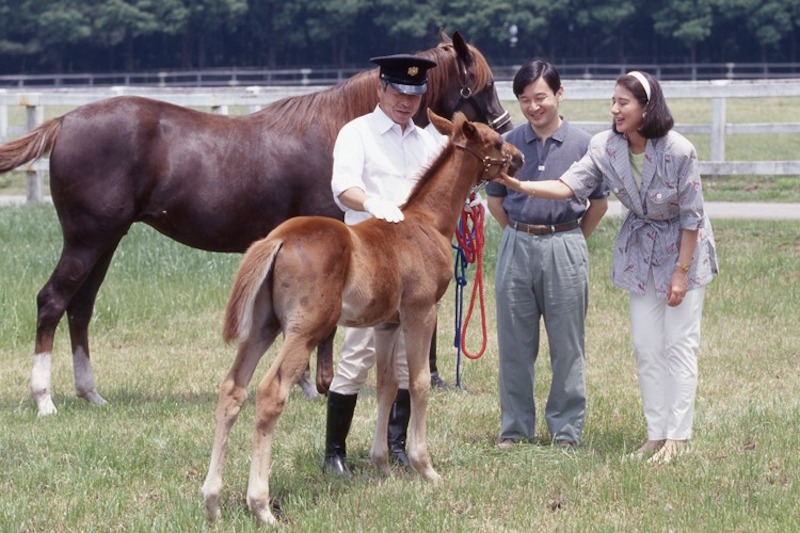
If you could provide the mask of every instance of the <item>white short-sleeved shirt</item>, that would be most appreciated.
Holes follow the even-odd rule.
[[[349,209],[339,201],[339,194],[352,187],[362,188],[368,196],[378,197],[394,202],[399,206],[405,202],[414,186],[428,166],[440,151],[441,146],[430,133],[409,122],[405,132],[378,107],[371,113],[357,118],[345,125],[340,131],[335,142],[333,156],[332,190],[335,202],[345,213],[345,223],[352,225],[372,217],[368,212]]]

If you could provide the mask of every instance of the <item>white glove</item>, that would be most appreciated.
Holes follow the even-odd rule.
[[[371,197],[364,202],[364,209],[375,217],[389,222],[396,223],[404,220],[403,212],[392,202],[376,197]]]

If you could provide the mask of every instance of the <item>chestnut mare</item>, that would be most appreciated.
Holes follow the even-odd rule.
[[[97,390],[90,360],[88,328],[97,294],[119,242],[134,222],[144,222],[167,236],[189,246],[216,252],[242,252],[285,220],[299,215],[318,215],[342,219],[343,214],[333,201],[330,186],[333,144],[339,129],[347,122],[374,109],[377,103],[378,69],[371,69],[328,89],[308,95],[284,99],[250,115],[232,117],[209,114],[141,97],[121,97],[88,104],[58,118],[49,120],[21,138],[0,147],[0,172],[11,170],[50,152],[50,189],[63,232],[63,250],[53,273],[38,295],[37,327],[30,390],[40,416],[57,413],[51,394],[52,347],[58,323],[67,312],[72,348],[76,395],[98,405],[106,403]],[[471,120],[484,121],[502,132],[510,128],[508,114],[499,102],[488,63],[479,51],[466,43],[457,31],[451,39],[442,32],[439,47],[418,53],[438,63],[428,74],[429,84],[420,107],[448,117],[462,109]],[[332,376],[333,334],[319,344],[316,389],[325,392]],[[429,123],[423,111],[414,119],[423,126]]]
[[[436,304],[445,292],[451,278],[451,239],[466,198],[479,181],[490,180],[502,172],[515,173],[522,164],[522,154],[488,126],[468,121],[457,111],[452,122],[428,112],[437,130],[449,136],[448,145],[416,185],[403,209],[404,221],[394,224],[373,218],[351,227],[328,217],[296,217],[285,222],[248,249],[237,272],[225,313],[224,338],[239,345],[235,361],[221,384],[216,413],[216,428],[209,470],[202,491],[207,519],[219,517],[223,462],[229,434],[247,396],[247,389],[259,360],[281,332],[284,340],[272,364],[257,389],[254,438],[247,496],[248,506],[263,523],[274,524],[269,501],[269,479],[273,433],[293,385],[300,379],[308,363],[311,350],[339,324],[352,327],[376,326],[378,419],[370,455],[372,462],[387,475],[390,471],[386,436],[390,407],[397,393],[398,382],[394,373],[395,341],[400,330],[406,340],[411,400],[411,441],[408,454],[412,465],[427,481],[436,482],[441,478],[430,463],[426,441],[425,422],[430,383],[428,352],[436,317]]]

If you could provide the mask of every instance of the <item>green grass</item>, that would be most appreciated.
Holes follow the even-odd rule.
[[[433,463],[445,480],[435,488],[411,473],[384,479],[368,462],[376,405],[372,381],[360,397],[348,444],[354,477],[350,483],[327,479],[321,473],[325,423],[324,400],[307,400],[295,389],[277,428],[270,488],[285,530],[310,531],[799,531],[800,459],[795,449],[800,439],[800,336],[796,319],[800,294],[800,221],[715,221],[722,273],[707,289],[695,431],[691,452],[666,467],[653,467],[622,459],[644,436],[644,424],[630,345],[626,295],[609,283],[610,248],[620,220],[607,217],[589,243],[592,265],[587,340],[589,406],[583,445],[572,455],[549,446],[546,427],[540,415],[540,442],[503,451],[495,449],[499,418],[492,279],[499,229],[493,222],[487,227],[486,288],[489,342],[486,354],[477,361],[462,360],[464,391],[434,391],[429,408],[429,442]],[[0,273],[0,473],[0,531],[257,531],[259,527],[244,504],[254,409],[250,398],[230,438],[221,521],[211,526],[204,521],[199,491],[208,465],[218,384],[231,363],[234,349],[222,343],[219,326],[230,283],[240,256],[204,253],[180,245],[138,225],[125,237],[101,291],[91,331],[95,376],[109,405],[98,409],[74,397],[68,336],[64,324],[59,328],[54,359],[53,389],[58,415],[40,420],[27,392],[35,324],[35,295],[57,261],[61,236],[51,207],[0,208],[0,244],[4,253]],[[440,311],[440,366],[449,382],[454,382],[455,353],[452,344],[453,298],[449,292]],[[546,399],[549,369],[546,346],[537,365],[536,399],[541,410]],[[473,350],[480,340],[477,324],[467,339]],[[258,369],[255,382],[266,372],[267,360]]]

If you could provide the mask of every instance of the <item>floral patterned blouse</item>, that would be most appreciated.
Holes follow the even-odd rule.
[[[559,178],[581,199],[586,198],[602,180],[628,210],[614,244],[612,280],[616,286],[638,294],[645,292],[649,272],[652,270],[657,295],[665,298],[678,257],[682,229],[698,230],[698,240],[689,270],[688,290],[706,285],[718,271],[717,257],[711,224],[704,212],[704,204],[696,153],[692,144],[677,132],[671,131],[663,137],[647,141],[642,172],[642,187],[638,186],[632,173],[627,140],[623,135],[608,130],[597,134],[593,137],[586,155]]]

